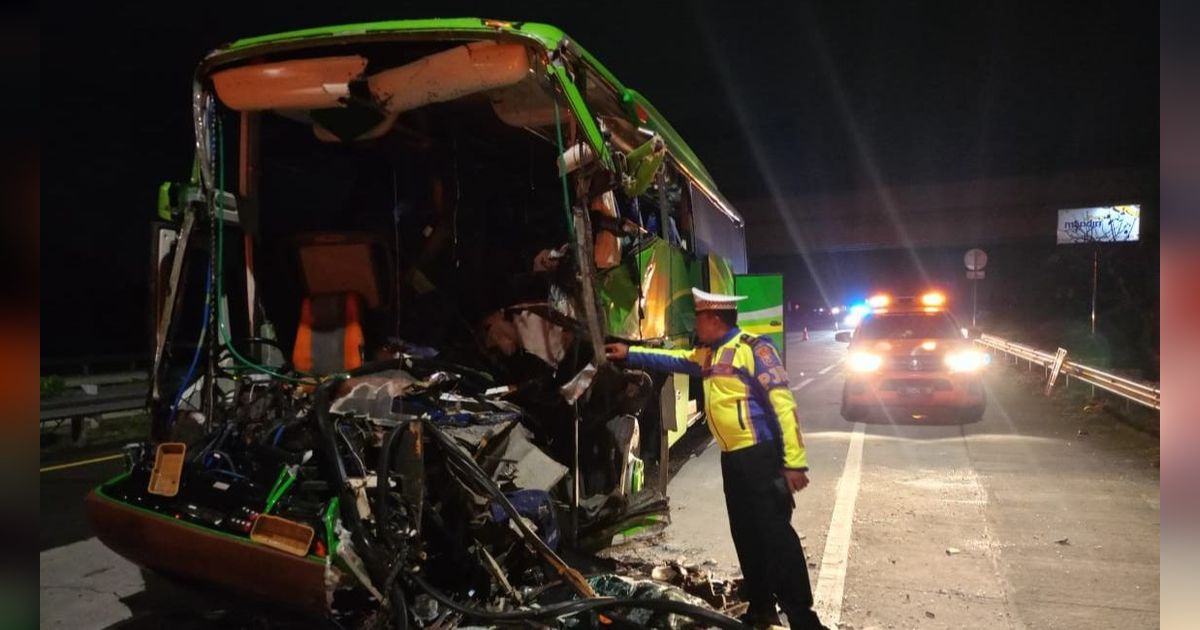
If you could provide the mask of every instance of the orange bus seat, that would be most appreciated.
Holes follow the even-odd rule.
[[[306,297],[302,302],[301,315],[293,352],[293,365],[298,371],[323,376],[357,368],[362,365],[365,341],[360,318],[360,299],[355,293],[332,293]]]

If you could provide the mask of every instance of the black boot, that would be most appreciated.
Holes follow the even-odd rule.
[[[748,612],[739,617],[738,620],[747,626],[758,629],[764,629],[773,626],[785,626],[777,612],[765,614],[752,614]]]

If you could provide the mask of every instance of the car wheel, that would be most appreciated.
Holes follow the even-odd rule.
[[[847,400],[844,392],[840,411],[841,415],[846,421],[855,422],[862,420],[866,414],[866,409],[860,406],[850,405]]]
[[[966,421],[973,422],[978,421],[982,419],[986,410],[987,403],[985,398],[980,401],[979,404],[965,409],[964,418]]]

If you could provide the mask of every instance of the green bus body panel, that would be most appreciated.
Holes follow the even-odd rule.
[[[613,165],[611,156],[596,119],[591,115],[586,103],[564,68],[552,63],[548,68],[552,74],[558,81],[571,109],[575,113],[576,119],[580,122],[588,141],[604,165],[611,170]]]
[[[171,198],[170,194],[171,182],[163,182],[158,189],[157,210],[158,217],[165,221],[171,221]]]
[[[748,297],[738,303],[738,313],[739,327],[748,334],[759,336],[768,336],[775,345],[786,365],[786,351],[783,303],[783,276],[779,274],[755,274],[751,275],[734,275],[735,294]]]
[[[711,253],[708,257],[708,266],[709,282],[707,290],[714,293],[729,295],[734,294],[735,290],[733,269],[725,258]]]
[[[691,292],[692,286],[700,286],[700,266],[688,255],[659,238],[655,238],[635,255],[627,255],[621,265],[602,272],[598,287],[602,304],[608,316],[607,334],[635,340],[664,337],[672,341],[676,347],[686,346],[694,327],[694,302]],[[639,289],[639,277],[644,302],[640,313],[638,307]]]

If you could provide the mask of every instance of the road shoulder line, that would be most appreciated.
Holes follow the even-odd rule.
[[[792,392],[798,391],[810,384],[814,381],[814,378],[807,378],[795,386],[790,388]]]
[[[838,627],[844,596],[845,582],[854,511],[861,480],[865,424],[855,423],[848,450],[843,472],[838,484],[835,503],[823,553],[814,596],[814,608],[824,624],[830,627]]]

